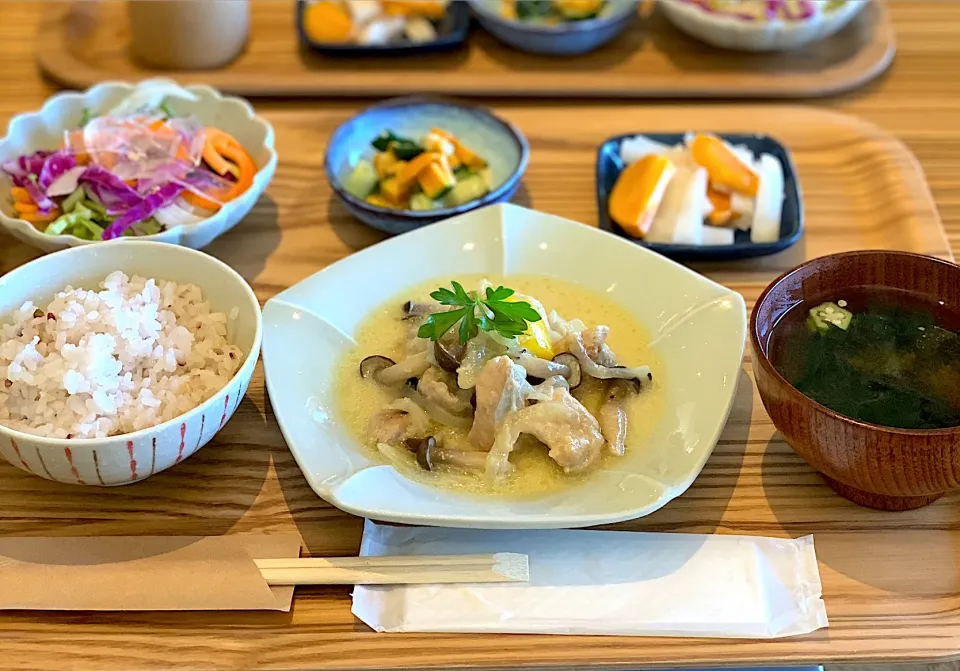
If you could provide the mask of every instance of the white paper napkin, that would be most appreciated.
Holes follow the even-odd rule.
[[[499,531],[384,526],[366,522],[360,555],[428,555],[512,552],[529,554],[531,581],[517,584],[425,585],[391,587],[357,586],[353,594],[353,614],[380,632],[484,632],[752,638],[775,638],[808,633],[828,625],[812,536],[794,540],[737,536],[564,530],[542,531]]]

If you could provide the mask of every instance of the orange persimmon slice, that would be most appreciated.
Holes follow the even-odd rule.
[[[712,212],[707,216],[707,223],[716,226],[725,226],[739,219],[739,213],[733,211],[731,194],[726,192],[719,191],[709,185],[707,191],[707,196],[713,208]]]
[[[717,137],[711,135],[697,134],[689,144],[689,149],[695,162],[706,169],[711,183],[717,186],[753,197],[757,195],[759,184],[759,176],[739,158],[724,141]]]
[[[636,238],[643,238],[650,229],[668,184],[676,172],[676,167],[667,157],[660,155],[649,155],[627,167],[619,176],[611,193],[608,206],[610,216],[629,235]]]
[[[321,1],[310,5],[306,8],[303,15],[305,32],[312,40],[322,43],[340,43],[347,42],[352,34],[353,24],[349,11],[343,6],[344,3],[332,1]]]

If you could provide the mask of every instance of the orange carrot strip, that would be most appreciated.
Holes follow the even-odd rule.
[[[202,154],[203,159],[213,171],[222,176],[227,173],[229,168],[227,162],[220,153],[220,143],[225,144],[224,139],[218,129],[208,128],[205,132],[205,139]]]
[[[221,204],[205,198],[193,192],[187,191],[183,191],[181,197],[187,202],[197,207],[207,209],[216,212],[221,208]]]
[[[11,195],[16,203],[34,204],[28,190],[22,187],[13,186],[15,187],[11,187]]]
[[[257,171],[256,165],[249,153],[243,147],[235,143],[230,145],[224,153],[228,158],[232,160],[239,170],[239,175],[235,184],[228,195],[228,199],[231,200],[238,197],[246,191],[252,185],[254,177]]]
[[[237,167],[237,180],[230,189],[224,192],[212,192],[208,195],[222,202],[227,202],[237,197],[250,188],[257,170],[256,164],[250,155],[237,140],[224,131],[214,128],[207,128],[203,152],[204,161],[216,172],[222,176],[231,171],[231,163]],[[195,206],[216,211],[221,207],[218,203],[191,192],[185,192],[181,195],[189,203]]]
[[[34,213],[23,213],[19,217],[38,227],[41,225],[45,225],[51,223],[59,217],[61,213],[58,209],[53,209],[50,213],[44,214],[38,212]]]
[[[21,214],[34,214],[38,212],[38,206],[33,203],[26,203],[18,201],[14,203],[14,207],[15,211]]]

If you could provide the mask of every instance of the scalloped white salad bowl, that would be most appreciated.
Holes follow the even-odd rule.
[[[202,124],[223,130],[237,140],[250,155],[257,167],[251,186],[234,199],[223,204],[217,212],[195,223],[172,226],[152,235],[134,236],[138,240],[149,240],[176,244],[196,249],[202,248],[240,222],[251,210],[273,177],[277,163],[273,128],[268,122],[256,115],[250,103],[240,98],[227,96],[204,84],[182,87],[192,96],[167,98],[166,103],[176,115],[195,115]],[[116,82],[101,83],[83,92],[66,92],[51,96],[39,111],[21,114],[11,120],[6,135],[0,142],[0,164],[42,150],[52,151],[62,146],[65,131],[79,128],[84,118],[106,112],[133,94],[149,87],[176,87],[175,83],[167,79],[153,79],[135,84]],[[47,252],[103,241],[85,239],[69,234],[49,235],[18,216],[10,196],[11,178],[0,170],[0,226],[21,241]]]
[[[491,528],[565,528],[611,523],[649,514],[683,493],[697,477],[714,448],[730,412],[740,377],[746,330],[746,311],[742,296],[666,258],[595,228],[509,204],[485,207],[391,239],[343,259],[276,296],[265,305],[263,351],[267,387],[282,433],[313,490],[321,497],[349,513],[377,520],[422,525]],[[342,365],[351,361],[369,316],[390,313],[383,308],[390,299],[407,300],[416,286],[460,275],[502,276],[506,283],[514,276],[563,282],[614,307],[645,330],[658,365],[652,379],[661,403],[647,418],[649,432],[610,464],[540,494],[506,497],[433,486],[378,458],[374,449],[359,442],[345,413],[358,409],[363,401],[351,391],[349,403],[339,398]]]
[[[846,27],[872,0],[804,0],[809,16],[798,15],[793,18],[771,17],[762,19],[753,15],[741,5],[730,3],[729,11],[716,11],[710,8],[710,0],[658,0],[658,7],[675,26],[689,35],[714,46],[735,50],[765,52],[793,50],[829,37]],[[770,4],[754,3],[769,12]],[[778,3],[787,9],[786,3]]]

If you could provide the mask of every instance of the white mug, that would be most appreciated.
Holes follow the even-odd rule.
[[[129,0],[128,7],[131,37],[131,51],[135,59],[148,66],[159,68],[196,70],[222,67],[238,57],[246,45],[250,27],[250,0]]]

